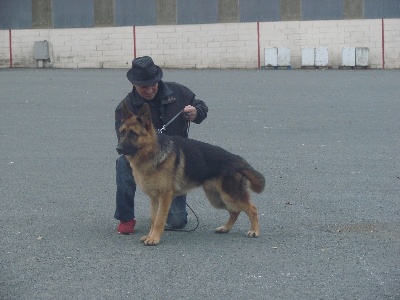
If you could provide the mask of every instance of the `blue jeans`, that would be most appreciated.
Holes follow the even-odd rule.
[[[134,209],[134,200],[136,189],[136,184],[133,177],[131,169],[128,162],[122,154],[116,161],[116,183],[117,187],[116,196],[116,208],[114,216],[116,219],[125,222],[135,218]],[[182,196],[178,196],[173,199],[167,220],[167,225],[169,228],[178,229],[183,228],[187,223],[186,195]]]

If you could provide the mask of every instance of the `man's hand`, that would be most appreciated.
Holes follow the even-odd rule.
[[[195,120],[197,116],[197,112],[196,108],[190,105],[189,105],[185,107],[183,111],[186,119],[191,122]]]

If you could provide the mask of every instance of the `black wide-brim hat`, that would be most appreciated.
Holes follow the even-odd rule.
[[[162,79],[163,73],[160,67],[156,66],[153,61],[151,57],[146,56],[135,58],[132,62],[132,67],[127,73],[127,77],[130,82],[135,85],[142,86],[149,86],[153,85],[157,83]]]

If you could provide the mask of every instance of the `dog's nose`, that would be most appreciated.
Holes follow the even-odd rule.
[[[119,144],[116,149],[119,155],[122,155],[123,153],[123,149]]]

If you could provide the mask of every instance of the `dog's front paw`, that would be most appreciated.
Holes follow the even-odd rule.
[[[149,235],[144,235],[146,236],[142,236],[140,239],[141,242],[144,243],[146,239],[147,240],[149,237]]]
[[[214,230],[214,233],[228,233],[230,230],[231,229],[224,226],[222,226],[217,228]]]
[[[144,245],[147,246],[154,246],[159,244],[160,242],[160,240],[158,239],[152,238],[149,236],[147,236],[146,239],[143,240]]]
[[[250,237],[256,238],[259,237],[259,232],[257,231],[258,232],[251,230],[247,232],[247,236]]]

